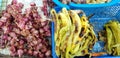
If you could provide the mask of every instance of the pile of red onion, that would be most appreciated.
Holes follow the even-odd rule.
[[[41,14],[38,14],[37,8],[38,8],[35,3],[30,3],[31,7],[26,9],[24,13],[22,13],[22,9],[24,5],[21,3],[19,3],[15,0],[13,0],[12,3],[13,4],[8,5],[6,9],[2,12],[2,17],[0,19],[0,48],[3,49],[7,47],[9,47],[11,52],[11,56],[17,56],[22,57],[23,55],[27,55],[34,56],[40,58],[51,58],[51,47],[49,43],[48,39],[45,39],[50,36],[51,36],[50,28],[49,23],[51,21],[44,19],[42,19],[40,15]]]

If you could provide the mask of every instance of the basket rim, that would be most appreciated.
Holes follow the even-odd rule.
[[[62,3],[58,0],[53,0],[53,1],[57,6],[62,7],[67,7],[65,8],[70,9],[72,7],[76,8],[87,7],[85,8],[94,7],[101,7],[110,6],[115,4],[119,2],[120,2],[120,0],[112,0],[111,2],[107,3],[95,4],[76,4],[72,2],[67,5]]]

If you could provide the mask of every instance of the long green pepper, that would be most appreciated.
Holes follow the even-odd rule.
[[[113,38],[112,43],[115,43],[115,45],[120,44],[120,35],[119,37],[120,31],[120,24],[119,26],[120,23],[116,21],[111,21],[107,24],[106,24],[110,29],[112,32],[114,39]],[[114,49],[113,54],[113,55],[120,56],[120,46],[119,45],[115,47],[114,47],[113,51]],[[110,34],[111,33],[107,34],[110,35]],[[108,46],[110,44],[109,42]],[[110,39],[110,38],[109,37],[109,39]],[[115,41],[114,42],[114,40],[115,40]]]

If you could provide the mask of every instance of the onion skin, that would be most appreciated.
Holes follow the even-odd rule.
[[[45,54],[46,56],[50,56],[51,55],[51,51],[49,49]]]

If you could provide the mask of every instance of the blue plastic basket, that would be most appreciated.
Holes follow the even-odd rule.
[[[92,14],[94,14],[94,16],[89,19],[90,23],[93,25],[94,29],[94,30],[97,36],[97,32],[100,32],[98,31],[103,30],[103,28],[104,24],[111,20],[118,20],[120,23],[120,3],[118,3],[114,2],[114,3],[109,4],[109,6],[107,5],[106,7],[104,4],[104,8],[102,4],[101,7],[94,7],[96,6],[92,7],[73,7],[66,5],[56,6],[55,9],[58,13],[62,8],[63,7],[67,7],[68,11],[70,9],[79,9],[83,10],[86,14],[88,16]],[[56,56],[55,49],[54,34],[54,22],[52,22],[52,54],[53,58],[59,58]],[[96,42],[93,48],[93,52],[104,51],[99,49],[100,48],[103,46],[103,45],[99,47],[96,45],[99,45],[97,44],[101,45],[99,41],[97,42]],[[102,55],[104,56],[96,57],[92,57],[95,58],[120,58],[119,56],[114,56],[106,55]],[[53,0],[55,3],[55,1],[59,2],[58,5],[61,4],[58,0]],[[115,3],[117,4],[114,4]]]
[[[81,8],[85,7],[84,8],[97,7],[101,7],[110,6],[115,4],[119,2],[120,2],[120,0],[112,0],[112,1],[108,3],[96,4],[76,4],[72,2],[67,5],[62,3],[58,0],[53,0],[53,1],[57,6],[62,7],[67,7],[65,8],[70,9],[71,7],[74,8],[72,7],[76,8],[80,8],[83,7]]]
[[[83,7],[87,8],[94,7],[104,7],[113,5],[119,2],[120,0],[112,0],[111,2],[107,3],[95,4],[76,4],[72,2],[68,5],[70,5],[70,7],[79,8]]]

